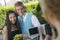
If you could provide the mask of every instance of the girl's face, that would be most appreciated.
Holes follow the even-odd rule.
[[[16,17],[14,13],[10,13],[12,14],[9,14],[9,21],[13,24],[15,24],[16,20]]]

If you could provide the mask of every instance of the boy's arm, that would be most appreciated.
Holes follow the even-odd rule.
[[[40,27],[40,23],[36,16],[34,15],[33,15],[31,20],[34,27]]]

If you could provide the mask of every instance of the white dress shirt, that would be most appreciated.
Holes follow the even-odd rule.
[[[35,15],[32,15],[31,21],[34,27],[40,27],[40,23]],[[27,12],[25,16],[23,14],[23,21],[25,22],[27,14]]]

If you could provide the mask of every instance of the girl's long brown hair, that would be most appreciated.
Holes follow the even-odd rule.
[[[11,11],[8,11],[6,15],[5,26],[7,26],[8,32],[8,40],[11,40],[11,29],[12,25],[11,27],[12,24],[9,20],[9,15],[13,13],[14,13],[16,17],[16,21],[15,24],[14,24],[21,34],[21,30],[18,20],[17,15],[14,11],[10,10]]]

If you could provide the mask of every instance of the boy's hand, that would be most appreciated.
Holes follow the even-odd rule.
[[[23,34],[23,39],[25,39],[29,38],[29,35],[27,34]]]

